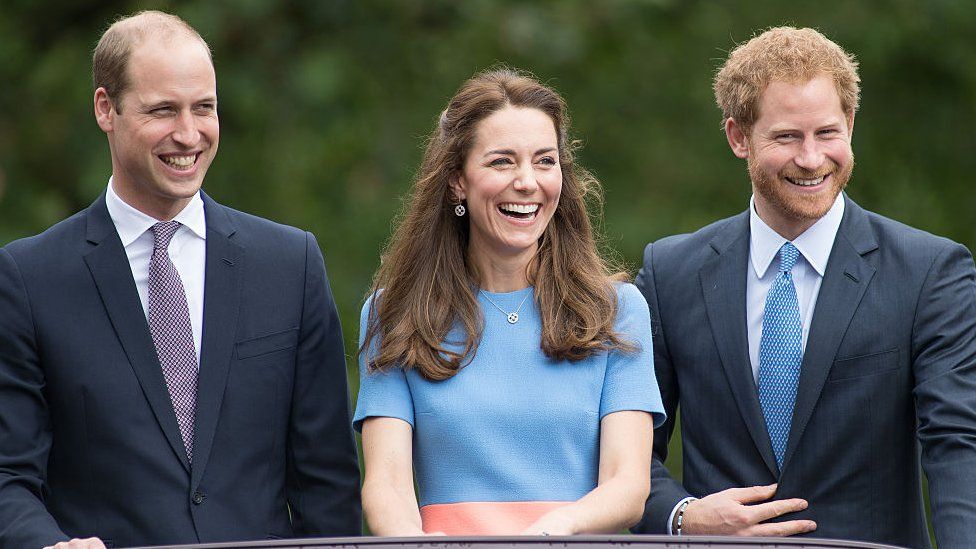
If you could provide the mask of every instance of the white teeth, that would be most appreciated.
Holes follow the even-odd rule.
[[[534,213],[539,209],[539,204],[521,204],[508,203],[499,205],[499,208],[504,211],[526,214]]]
[[[189,155],[187,156],[165,156],[160,158],[166,163],[177,168],[187,168],[193,165],[197,156],[193,155]]]
[[[801,186],[814,186],[819,184],[823,181],[824,177],[822,177],[815,179],[806,179],[808,180],[800,179],[790,178],[790,181],[794,184]]]

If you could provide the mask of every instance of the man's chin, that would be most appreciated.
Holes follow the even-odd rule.
[[[190,198],[198,192],[202,186],[204,180],[202,171],[184,178],[167,174],[163,174],[156,178],[156,187],[160,195],[168,197],[177,200]]]
[[[816,196],[798,198],[796,197],[789,197],[780,201],[780,207],[793,218],[816,221],[821,218],[829,212],[835,201],[840,189],[822,193]]]
[[[163,194],[162,197],[164,201],[177,202],[184,202],[193,198],[199,191],[201,187],[199,186],[194,186],[192,187],[182,187]]]
[[[190,181],[174,181],[168,180],[164,182],[159,182],[154,198],[154,202],[161,206],[177,207],[181,208],[199,192],[202,186],[202,182],[195,179]]]

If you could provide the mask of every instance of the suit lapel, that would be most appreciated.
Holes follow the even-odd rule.
[[[788,465],[816,405],[842,340],[875,270],[862,256],[878,247],[863,210],[845,196],[845,213],[834,242],[817,299],[802,363],[799,384],[787,449],[784,458],[784,469]]]
[[[731,219],[728,226],[710,244],[717,255],[700,270],[700,278],[708,316],[714,340],[740,413],[764,461],[772,474],[777,476],[777,467],[759,402],[748,350],[748,336],[746,324],[746,281],[749,252],[749,216],[747,211]]]
[[[127,256],[109,215],[103,194],[87,211],[87,240],[94,246],[84,257],[112,324],[149,404],[167,440],[185,468],[189,471],[188,460],[168,391],[149,331],[147,322],[132,275]]]
[[[222,402],[234,346],[240,300],[240,276],[243,258],[243,249],[231,239],[236,230],[224,207],[216,203],[205,194],[201,193],[204,201],[207,229],[204,302],[204,315],[194,434],[194,460],[191,479],[191,488],[195,490],[198,486],[209,459]]]

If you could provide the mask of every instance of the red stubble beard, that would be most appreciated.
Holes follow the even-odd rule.
[[[775,179],[770,177],[767,172],[756,167],[751,156],[747,160],[748,172],[756,193],[760,195],[769,205],[780,212],[786,217],[798,220],[816,220],[824,216],[831,208],[837,196],[847,185],[853,171],[854,159],[853,154],[848,162],[842,169],[829,157],[820,169],[813,171],[800,168],[793,164],[780,171]],[[814,194],[795,192],[788,187],[792,185],[785,178],[810,180],[826,176],[831,175],[825,188]]]

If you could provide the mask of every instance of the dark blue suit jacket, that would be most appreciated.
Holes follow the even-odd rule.
[[[970,253],[963,246],[867,212],[845,197],[846,208],[823,278],[803,358],[796,405],[782,472],[778,471],[759,404],[748,352],[745,287],[749,250],[749,212],[710,225],[693,234],[670,237],[647,246],[637,283],[650,305],[654,335],[656,371],[669,421],[655,432],[651,494],[638,532],[664,534],[669,513],[680,499],[689,495],[700,497],[729,488],[780,483],[776,499],[797,497],[809,500],[808,510],[781,519],[808,518],[819,524],[812,536],[881,542],[911,547],[929,547],[921,494],[919,460],[929,480],[936,534],[940,548],[970,547],[976,539],[976,272]],[[679,484],[663,466],[673,428],[676,408],[680,408],[684,476]]]
[[[71,537],[100,536],[111,546],[188,543],[319,535],[358,535],[360,531],[359,472],[350,422],[345,364],[340,327],[319,248],[311,234],[229,209],[203,195],[207,225],[204,315],[192,467],[189,463],[123,246],[106,209],[104,195],[88,208],[37,236],[13,242],[0,252],[0,548],[37,548]]]

